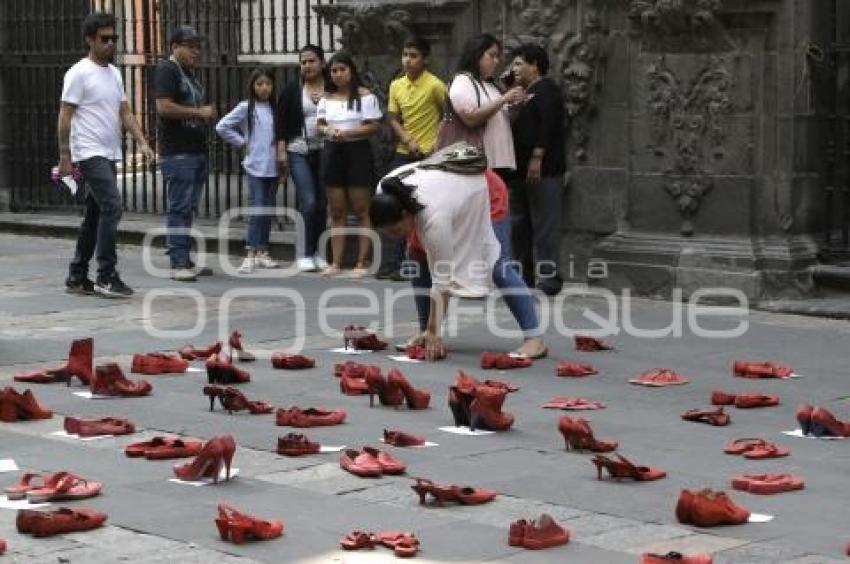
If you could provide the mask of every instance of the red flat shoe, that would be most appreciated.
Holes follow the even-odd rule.
[[[535,550],[544,549],[569,543],[570,531],[556,523],[549,514],[543,514],[535,521],[520,520],[511,524],[509,535],[509,544]]]
[[[482,352],[480,359],[481,369],[495,369],[504,370],[520,368],[526,368],[532,366],[533,362],[532,358],[520,357],[514,357],[507,353],[487,352]]]
[[[715,426],[726,426],[731,422],[731,418],[724,411],[722,407],[719,407],[715,410],[711,410],[691,409],[681,414],[681,418],[688,421],[699,422],[709,424]]]
[[[568,361],[564,360],[559,362],[556,368],[556,375],[560,377],[583,377],[598,374],[598,370],[591,365]]]
[[[734,404],[736,408],[752,408],[776,406],[780,404],[780,399],[778,395],[764,394],[757,392],[746,392],[735,397]]]
[[[736,397],[734,394],[730,394],[725,392],[721,390],[714,390],[711,395],[711,405],[732,405],[735,403]]]
[[[226,504],[218,504],[218,517],[215,521],[222,540],[228,540],[238,545],[249,539],[262,540],[269,540],[279,537],[283,533],[284,525],[280,520],[266,520],[245,514]]]
[[[392,475],[401,474],[405,472],[406,468],[406,464],[402,461],[394,457],[388,453],[371,447],[367,446],[363,448],[363,452],[375,458],[380,466],[382,473]]]
[[[618,442],[599,440],[595,438],[589,423],[586,419],[579,417],[571,418],[567,416],[563,416],[559,419],[558,428],[564,438],[566,450],[576,450],[581,451],[588,450],[599,453],[614,451],[618,446]]]
[[[709,554],[687,555],[672,551],[662,555],[651,553],[643,553],[638,564],[713,564],[713,557]]]
[[[392,431],[384,429],[384,442],[393,446],[400,447],[421,446],[425,444],[425,438],[421,437],[399,431]]]
[[[598,479],[602,480],[602,469],[607,470],[611,477],[618,480],[622,478],[629,478],[639,481],[653,481],[666,477],[665,471],[644,466],[638,466],[619,454],[614,454],[620,461],[615,461],[605,456],[599,455],[594,456],[591,460],[597,468],[598,475]]]
[[[793,373],[793,369],[787,366],[782,365],[769,362],[758,362],[734,361],[732,369],[733,375],[746,378],[789,378]]]
[[[277,453],[286,456],[299,456],[319,453],[321,448],[319,443],[310,441],[304,434],[288,433],[287,435],[278,438],[277,449]]]
[[[373,333],[367,331],[365,327],[353,325],[346,326],[343,333],[344,347],[346,349],[378,351],[385,350],[388,346],[386,342],[382,341]]]
[[[341,454],[340,459],[340,464],[341,468],[359,477],[380,477],[383,473],[381,465],[376,457],[373,453],[365,451],[360,451],[353,449],[344,449]]]
[[[416,388],[411,384],[400,370],[393,368],[388,371],[387,381],[387,385],[390,394],[394,397],[398,393],[394,390],[400,390],[404,398],[409,409],[424,409],[428,408],[431,396],[430,392],[423,389]]]
[[[126,419],[108,417],[95,420],[88,420],[69,417],[66,417],[63,424],[64,430],[69,434],[75,434],[84,437],[112,435],[120,435],[131,434],[135,432],[135,427],[133,423]]]
[[[736,504],[723,492],[716,492],[709,489],[703,490],[682,490],[676,508],[677,519],[682,523],[695,525],[701,527],[709,527],[723,525],[734,525],[746,523],[750,514],[749,510]]]
[[[159,436],[155,436],[151,440],[141,442],[133,443],[125,447],[125,455],[129,457],[144,457],[150,460],[176,458],[182,458],[192,456],[196,456],[201,450],[203,443],[197,439]]]
[[[148,375],[171,374],[177,374],[184,373],[189,366],[189,362],[177,356],[164,353],[150,353],[146,354],[134,354],[131,364],[131,372]]]
[[[231,350],[231,356],[235,356],[237,360],[244,362],[251,362],[256,360],[256,356],[246,350],[243,346],[241,340],[242,334],[237,330],[233,330],[230,335],[228,340],[228,344]],[[233,353],[235,350],[235,355]]]
[[[743,455],[747,458],[754,459],[761,459],[782,457],[790,454],[790,450],[763,439],[759,438],[741,438],[733,441],[728,444],[724,450],[725,453],[735,455]]]
[[[543,408],[569,410],[590,410],[603,409],[607,406],[604,403],[577,397],[557,396],[546,403],[542,405]]]
[[[687,384],[690,380],[670,369],[662,368],[657,368],[642,373],[635,377],[630,379],[628,383],[639,385],[653,387],[662,387],[666,386]]]
[[[26,492],[26,498],[31,503],[41,503],[60,500],[72,500],[89,498],[98,495],[103,487],[103,482],[90,481],[69,472],[58,472],[45,481],[44,487],[30,490]]]
[[[215,341],[214,343],[205,349],[197,349],[190,345],[186,345],[179,350],[179,355],[184,359],[188,361],[199,360],[205,360],[220,353],[222,349],[222,341]]]
[[[609,342],[592,337],[586,336],[575,335],[574,338],[575,345],[577,350],[587,352],[605,351],[614,349],[613,345]]]
[[[337,425],[343,423],[346,417],[346,412],[340,409],[331,411],[320,408],[306,408],[292,407],[288,409],[278,408],[276,412],[276,424],[279,426],[290,426],[300,428]]]
[[[303,355],[292,355],[281,353],[274,353],[271,357],[272,366],[277,369],[285,369],[292,370],[313,368],[315,365],[315,360]]]
[[[745,474],[734,476],[731,481],[733,489],[749,492],[749,493],[766,495],[787,492],[804,488],[804,483],[801,477],[790,474]]]
[[[54,474],[50,473],[46,473],[24,472],[18,483],[14,485],[6,487],[3,490],[8,500],[18,500],[26,498],[26,494],[30,491],[44,488],[47,482],[53,478]]]
[[[96,395],[128,397],[136,397],[148,395],[151,393],[153,387],[150,383],[144,380],[132,381],[127,378],[119,366],[115,363],[109,363],[95,367],[95,376],[91,384],[91,392]]]
[[[352,531],[340,540],[341,547],[346,550],[356,550],[364,548],[373,549],[379,542],[377,536],[373,533],[361,531]]]
[[[61,508],[51,511],[19,510],[16,521],[17,530],[21,533],[30,533],[37,537],[46,537],[55,535],[94,529],[100,527],[107,519],[107,515],[90,508],[80,507],[72,508]]]

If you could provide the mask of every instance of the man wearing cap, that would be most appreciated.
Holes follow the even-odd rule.
[[[192,225],[193,217],[208,176],[207,136],[210,123],[217,119],[216,107],[206,104],[206,93],[194,73],[200,56],[201,39],[195,29],[189,26],[179,26],[172,34],[170,40],[171,56],[157,65],[154,75],[154,93],[158,118],[158,149],[162,174],[167,196],[167,250],[171,264],[171,278],[180,281],[194,281],[198,274],[210,273],[209,269],[197,269],[190,258],[191,240],[187,231]]]

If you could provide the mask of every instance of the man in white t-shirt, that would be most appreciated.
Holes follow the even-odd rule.
[[[112,15],[95,12],[88,15],[83,23],[84,38],[89,50],[88,55],[69,69],[64,77],[58,121],[59,173],[62,177],[73,174],[74,164],[80,169],[87,190],[85,214],[78,237],[74,259],[70,263],[66,289],[71,293],[117,298],[130,297],[134,292],[120,279],[117,269],[117,229],[122,213],[122,200],[117,185],[115,162],[121,158],[122,125],[131,132],[144,156],[153,160],[154,155],[129,107],[124,91],[121,72],[111,64],[114,59],[118,37],[115,31],[116,20]],[[95,283],[88,278],[89,262],[96,253],[98,273]]]

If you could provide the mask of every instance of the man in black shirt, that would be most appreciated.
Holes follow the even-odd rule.
[[[171,56],[157,65],[154,74],[154,94],[158,119],[158,149],[167,198],[167,248],[171,263],[171,278],[181,281],[194,281],[197,275],[210,273],[209,269],[197,270],[190,257],[191,242],[188,232],[192,225],[193,217],[208,176],[207,137],[209,126],[217,117],[215,106],[205,104],[207,94],[193,72],[199,60],[201,38],[191,26],[180,26],[172,34],[170,42]]]
[[[550,65],[545,49],[533,44],[524,44],[513,51],[512,71],[517,84],[526,88],[527,102],[520,106],[512,125],[517,168],[509,179],[513,234],[512,243],[515,258],[522,264],[524,277],[530,288],[534,284],[547,295],[555,295],[561,290],[562,282],[558,269],[560,249],[563,179],[566,168],[564,149],[565,123],[562,94],[556,82],[545,76]]]

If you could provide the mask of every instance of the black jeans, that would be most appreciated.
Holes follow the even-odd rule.
[[[550,280],[555,283],[559,283],[561,279],[558,270],[558,265],[560,252],[561,222],[563,195],[563,182],[560,176],[543,177],[538,184],[528,184],[523,176],[512,175],[509,184],[511,215],[513,220],[512,243],[514,258],[521,264],[523,277],[530,288],[537,280],[537,284]]]
[[[381,245],[380,267],[378,271],[387,273],[399,271],[406,254],[406,242],[404,238],[392,238],[380,233]],[[390,170],[392,171],[401,166],[419,161],[421,158],[414,157],[396,152],[390,166]]]
[[[117,262],[117,229],[123,212],[121,196],[117,184],[115,162],[103,157],[93,157],[78,163],[86,186],[85,213],[80,229],[76,245],[75,255],[69,266],[70,278],[81,279],[88,276],[89,262],[95,254],[98,265],[98,280],[108,280],[114,275]]]

